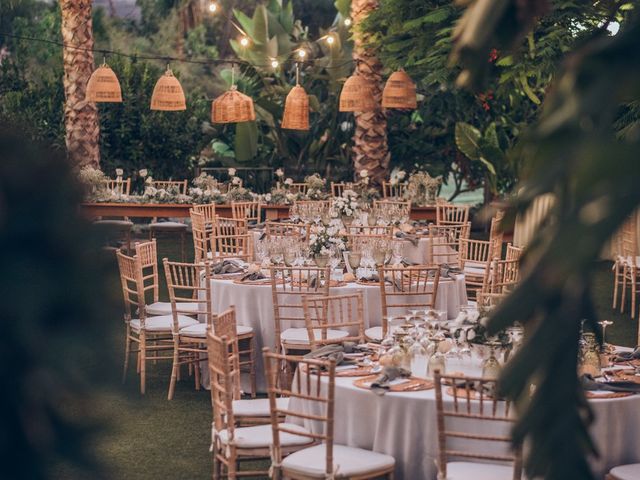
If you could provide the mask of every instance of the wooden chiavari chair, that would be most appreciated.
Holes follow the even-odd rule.
[[[104,182],[107,189],[119,195],[123,195],[127,196],[130,195],[131,183],[131,179],[129,178],[126,179],[119,178],[115,179],[106,179]]]
[[[235,258],[250,262],[253,260],[253,234],[248,231],[246,220],[240,220],[217,217],[214,226],[213,233],[211,237],[211,251],[214,259],[219,260],[230,258]]]
[[[306,327],[303,300],[303,296],[311,296],[325,297],[329,296],[330,280],[330,268],[272,266],[270,270],[275,324],[276,347],[279,352],[286,353],[290,351],[305,352],[310,350],[311,344]],[[327,338],[336,339],[346,337],[348,332],[337,330],[327,330]]]
[[[128,217],[112,218],[106,219],[99,217],[92,223],[98,230],[104,241],[105,249],[109,251],[115,251],[122,247],[126,247],[127,255],[131,250],[131,240],[133,224]],[[124,179],[120,178],[114,179],[108,179],[104,180],[105,188],[119,196],[128,196],[130,193],[131,179]],[[111,246],[112,240],[116,240],[118,247]]]
[[[519,281],[520,276],[519,271],[519,260],[493,260],[490,268],[485,271],[485,278],[482,291],[486,293],[490,293],[505,294],[511,292],[515,287]]]
[[[382,200],[373,200],[373,206],[374,210],[382,210],[387,207],[391,207],[396,209],[404,216],[409,217],[411,209],[411,203],[412,202],[408,201],[384,199]]]
[[[191,210],[201,214],[205,217],[203,217],[206,233],[210,235],[213,231],[213,226],[215,222],[216,214],[216,206],[215,202],[210,204],[194,204]]]
[[[335,360],[322,361],[271,353],[268,349],[264,349],[265,372],[267,377],[269,398],[271,403],[271,427],[273,432],[272,465],[273,478],[285,478],[294,480],[325,479],[342,478],[356,480],[379,478],[392,478],[396,460],[391,456],[358,448],[344,446],[334,443],[335,364]],[[294,362],[298,364],[298,372],[291,387],[283,387],[277,383],[277,378],[279,365]],[[291,434],[307,437],[311,444],[292,453],[287,450],[286,438]],[[288,423],[279,423],[279,418],[283,415],[298,422],[310,422],[314,424],[313,432],[300,432],[299,427],[293,430]],[[276,402],[278,396],[286,396],[305,404],[305,408],[291,407],[296,404],[290,400],[288,407],[284,409],[279,407]],[[314,413],[309,413],[309,407]]]
[[[458,205],[446,203],[436,203],[436,225],[466,224],[469,220],[469,205]]]
[[[118,262],[125,307],[124,317],[126,329],[125,344],[125,357],[123,369],[123,383],[125,380],[131,353],[137,353],[137,370],[140,375],[140,390],[143,395],[146,390],[146,361],[151,360],[169,360],[173,357],[159,354],[173,349],[172,333],[174,324],[174,315],[147,316],[145,301],[145,288],[142,276],[142,270],[136,257],[131,257],[119,251],[116,253]],[[177,319],[179,328],[191,326],[197,323],[195,319],[181,315]],[[137,350],[131,350],[132,344],[137,344]]]
[[[303,308],[311,351],[317,349],[318,347],[334,343],[341,343],[346,341],[358,343],[364,343],[364,313],[363,292],[359,290],[355,294],[337,295],[325,297],[303,297]],[[328,332],[332,330],[346,331],[350,333],[347,337],[329,338]]]
[[[467,222],[466,224],[454,225],[431,225],[429,228],[429,256],[431,265],[441,265],[445,264],[452,265],[459,265],[459,259],[460,239],[469,239],[471,223]]]
[[[509,294],[505,293],[491,293],[478,289],[476,292],[476,304],[478,308],[490,309],[496,306]]]
[[[309,239],[310,225],[305,223],[286,223],[274,221],[267,221],[265,224],[265,234],[266,238],[271,239],[276,238],[281,239],[294,237],[302,239]]]
[[[232,218],[234,219],[256,224],[261,222],[262,214],[262,207],[260,201],[254,201],[250,202],[231,202],[232,214]]]
[[[331,182],[331,187],[332,197],[341,197],[344,191],[347,190],[352,190],[353,188],[353,183],[351,182]]]
[[[474,294],[477,289],[482,289],[485,284],[485,277],[490,271],[491,263],[494,259],[493,256],[496,252],[495,241],[490,241],[467,239],[460,239],[460,247],[459,251],[460,257],[460,268],[463,272],[465,276],[465,281],[469,295]]]
[[[366,330],[365,335],[369,340],[379,341],[385,338],[388,332],[388,320],[389,316],[405,315],[408,309],[435,309],[440,278],[440,268],[429,266],[411,266],[409,267],[380,267],[378,271],[382,310],[382,323],[380,327],[373,327]]]
[[[434,376],[437,413],[438,445],[438,478],[456,479],[483,478],[520,480],[522,476],[522,463],[520,450],[511,453],[511,440],[510,431],[515,421],[511,402],[497,398],[497,381],[479,378],[441,375],[437,370]],[[497,446],[504,445],[504,453],[486,453],[482,451],[488,444]],[[450,389],[453,399],[444,401],[443,389]],[[497,429],[504,429],[504,434],[495,434]],[[461,460],[452,463],[452,458]]]
[[[238,403],[233,399],[236,392],[237,378],[240,374],[237,362],[230,359],[230,352],[234,347],[227,337],[218,337],[211,330],[207,335],[208,363],[210,376],[212,410],[213,416],[212,429],[213,479],[227,478],[233,480],[241,476],[267,476],[267,471],[246,470],[238,471],[241,462],[270,458],[272,449],[273,440],[272,425],[267,424],[239,427],[234,408]],[[284,455],[312,443],[307,436],[300,436],[299,433],[309,433],[306,429],[292,424],[284,423],[284,428],[295,433],[289,434],[283,438],[282,447]],[[281,420],[276,417],[276,422]]]
[[[238,366],[241,370],[245,370],[249,375],[250,380],[251,396],[255,399],[256,390],[255,351],[254,331],[252,327],[237,324],[235,310],[234,306],[219,315],[213,314],[213,326],[215,334],[219,336],[225,336],[234,342],[234,350],[237,355]],[[240,378],[238,378],[238,395],[240,392]]]
[[[306,195],[308,188],[307,184],[303,182],[299,183],[292,183],[288,188],[291,193],[295,194],[299,194]]]
[[[208,280],[211,275],[210,266],[208,262],[194,264],[190,263],[170,262],[165,257],[163,261],[168,290],[172,308],[172,333],[174,345],[173,354],[173,362],[168,395],[168,400],[172,399],[174,395],[176,382],[179,377],[179,370],[182,365],[192,365],[195,370],[195,384],[196,390],[200,390],[200,366],[201,354],[206,354],[206,331],[212,324],[211,284]],[[194,308],[197,312],[200,320],[205,321],[184,327],[179,324],[180,315],[193,314]],[[190,305],[189,309],[183,306]]]
[[[510,243],[508,243],[506,248],[505,259],[506,260],[520,260],[521,257],[523,252],[523,248],[514,246]]]
[[[393,226],[374,226],[360,225],[358,226],[350,226],[346,227],[346,231],[347,235],[354,236],[378,236],[392,238],[393,236]]]
[[[386,234],[363,234],[349,234],[345,235],[346,240],[346,244],[349,250],[356,251],[363,251],[369,249],[377,242],[393,242],[393,237]]]
[[[188,227],[185,223],[177,221],[159,221],[154,217],[149,225],[149,240],[150,240],[156,237],[158,233],[177,233],[180,235],[181,252],[181,260],[185,262],[185,240]],[[186,179],[179,181],[168,180],[166,181],[152,181],[151,186],[157,189],[163,189],[169,191],[175,191],[182,195],[186,195],[188,187],[188,182]]]
[[[634,214],[623,226],[622,229],[622,254],[624,263],[621,305],[620,311],[623,313],[625,307],[626,299],[627,281],[630,285],[631,305],[631,317],[635,319],[636,309],[636,304],[638,292],[638,278],[640,274],[640,262],[637,227],[638,229],[637,218]]]
[[[172,311],[171,302],[163,302],[159,301],[159,277],[156,239],[149,241],[135,244],[135,257],[139,263],[138,267],[141,271],[143,286],[145,297],[146,313],[153,316],[164,315],[171,315]],[[179,305],[180,309],[188,312],[183,314],[192,316],[198,313],[197,305],[189,303]]]
[[[383,181],[383,198],[387,199],[388,198],[403,198],[408,184],[407,182],[392,183],[388,181]]]
[[[190,215],[192,226],[192,233],[194,248],[195,263],[203,262],[212,257],[210,248],[211,246],[209,239],[212,234],[207,231],[207,227],[205,221],[205,216],[203,213],[195,211],[194,209],[190,209]]]

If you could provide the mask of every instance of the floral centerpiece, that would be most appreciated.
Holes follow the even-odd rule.
[[[400,169],[396,167],[392,171],[390,175],[389,183],[392,185],[397,185],[404,181],[406,177],[406,171]]]
[[[193,186],[189,190],[189,195],[191,196],[193,203],[200,204],[216,203],[220,204],[225,202],[225,196],[223,195],[218,187],[218,181],[211,176],[203,172],[197,178],[192,181]]]
[[[364,169],[359,172],[359,181],[353,184],[353,190],[357,195],[360,201],[363,205],[367,205],[371,204],[375,200],[380,198],[380,194],[378,189],[370,187],[370,179],[369,175],[368,170]]]
[[[325,191],[326,183],[326,179],[321,178],[318,173],[315,173],[306,177],[305,177],[304,181],[307,187],[306,196],[307,200],[322,200],[328,197]]]
[[[309,238],[309,249],[317,264],[322,267],[327,265],[332,249],[336,248],[340,251],[346,250],[346,239],[337,225],[323,225],[320,224],[312,226]]]
[[[442,176],[432,177],[426,172],[417,172],[412,174],[409,178],[406,190],[405,191],[404,198],[411,201],[412,205],[421,206],[435,205],[438,190],[442,183]]]
[[[275,173],[277,179],[275,187],[272,188],[271,192],[265,195],[264,199],[267,204],[280,205],[292,205],[297,200],[302,198],[302,194],[292,192],[290,188],[293,183],[294,183],[291,177],[284,179],[285,173],[283,169],[279,167]]]
[[[252,201],[259,196],[258,195],[243,187],[238,186],[230,188],[225,197],[226,203]]]
[[[332,216],[335,218],[340,217],[345,225],[350,224],[354,217],[359,207],[358,200],[358,195],[355,191],[347,189],[342,192],[342,196],[335,199],[332,206]]]
[[[111,199],[113,193],[107,187],[107,177],[101,170],[88,166],[81,168],[78,173],[78,177],[83,187],[85,194],[85,200],[92,202],[107,201]]]

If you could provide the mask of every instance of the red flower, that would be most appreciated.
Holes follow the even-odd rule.
[[[490,63],[494,63],[497,59],[499,55],[499,51],[495,48],[492,48],[489,53],[488,62]]]

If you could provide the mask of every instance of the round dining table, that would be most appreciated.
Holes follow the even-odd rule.
[[[396,478],[434,480],[438,477],[436,462],[438,451],[435,389],[411,392],[389,392],[381,396],[353,384],[356,379],[350,377],[336,377],[334,411],[334,443],[392,455],[396,461]],[[595,415],[595,421],[591,426],[590,431],[600,454],[599,459],[592,459],[591,466],[597,478],[602,478],[613,466],[640,462],[640,443],[636,440],[640,427],[640,394],[626,397],[606,399],[591,399],[590,404]],[[292,398],[288,410],[322,415],[316,402]],[[508,434],[508,424],[502,422],[483,422],[483,434],[500,435]],[[496,446],[495,442],[485,442],[482,449],[485,454],[504,454],[504,447]],[[290,417],[287,421],[298,423],[318,433],[320,425],[313,421]],[[442,396],[445,404],[453,402],[453,397],[447,394],[445,389]],[[486,423],[494,423],[487,427]]]
[[[274,312],[272,292],[270,283],[260,284],[247,284],[237,283],[233,280],[219,279],[211,279],[212,295],[212,310],[220,313],[231,306],[235,307],[237,324],[252,327],[255,337],[257,386],[259,391],[266,391],[262,357],[262,347],[268,347],[274,349],[276,345]],[[378,284],[364,285],[353,282],[330,288],[330,295],[342,295],[352,293],[359,290],[363,292],[364,302],[364,329],[382,325],[381,291]],[[458,315],[461,306],[467,305],[467,298],[464,275],[452,275],[451,278],[441,277],[436,300],[436,309],[446,313],[447,318],[452,319]],[[299,322],[292,322],[291,327],[304,327],[304,321]]]

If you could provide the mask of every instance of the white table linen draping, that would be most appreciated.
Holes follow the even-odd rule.
[[[370,450],[391,455],[396,459],[396,478],[435,480],[437,476],[437,435],[435,390],[405,393],[391,393],[381,396],[353,385],[354,378],[336,378],[334,437],[336,443]],[[609,469],[616,465],[640,462],[640,443],[636,440],[640,427],[640,395],[614,399],[597,399],[590,402],[596,417],[591,432],[601,456],[591,462],[596,478],[602,478]],[[320,414],[317,403],[291,398],[289,410]],[[508,434],[508,423],[499,422],[495,425],[485,425],[492,422],[483,422],[483,434]],[[485,453],[503,453],[494,442],[484,442],[488,445],[482,447]],[[304,423],[305,427],[318,431],[319,424],[311,421],[300,422],[292,417],[289,421]],[[453,398],[445,394],[444,401],[453,403]]]
[[[415,264],[430,265],[433,263],[432,254],[432,246],[431,248],[432,238],[422,236],[418,238],[417,245],[408,240],[402,240],[402,254],[405,259]],[[454,251],[449,247],[445,245],[437,245],[435,252],[439,262],[442,263],[446,258],[442,255],[449,253],[448,263],[452,264],[456,264],[458,260],[457,252]]]
[[[270,284],[260,285],[245,285],[235,283],[231,280],[211,279],[213,312],[221,312],[235,305],[237,324],[252,327],[254,331],[256,352],[256,369],[259,391],[265,391],[264,374],[262,355],[262,348],[266,346],[273,349],[276,345],[272,290]],[[349,294],[362,289],[364,298],[364,327],[367,328],[381,325],[382,320],[381,305],[381,295],[378,285],[362,285],[355,283],[349,283],[343,286],[331,288],[331,295]],[[445,278],[440,281],[437,295],[436,308],[446,312],[449,319],[455,318],[460,311],[460,307],[467,304],[464,276],[460,275],[452,279]],[[282,328],[295,327],[305,327],[304,322],[291,322],[291,324]],[[203,371],[203,383],[208,384],[208,374]]]

